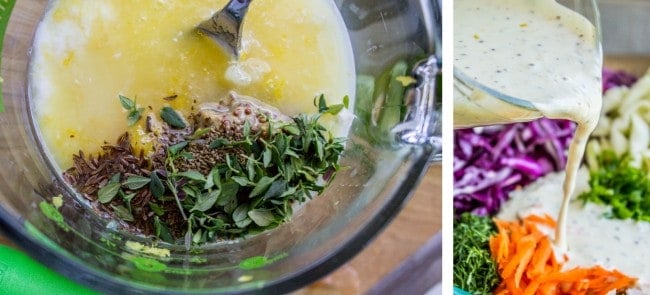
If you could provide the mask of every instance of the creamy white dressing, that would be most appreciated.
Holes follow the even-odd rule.
[[[584,204],[580,201],[572,201],[570,205],[571,214],[566,218],[566,235],[573,238],[568,240],[569,259],[564,266],[565,270],[580,266],[585,267],[599,265],[609,269],[616,269],[628,275],[638,278],[637,284],[632,290],[628,290],[628,294],[650,294],[650,268],[645,262],[650,255],[650,223],[627,220],[609,219],[602,216],[608,211],[607,207],[590,203]],[[562,205],[560,198],[554,197],[562,194],[561,184],[565,176],[565,172],[551,173],[521,190],[515,191],[510,194],[510,200],[503,205],[497,218],[507,220],[513,220],[532,214],[556,214]],[[589,190],[589,174],[587,169],[580,169],[577,175],[574,197],[581,193]]]
[[[455,88],[454,122],[456,127],[534,120],[542,116],[551,118],[571,120],[579,124],[570,147],[563,189],[562,205],[559,209],[557,233],[555,243],[560,253],[566,251],[566,222],[569,202],[575,186],[575,177],[583,157],[588,137],[596,126],[601,108],[601,78],[602,56],[594,25],[581,15],[551,0],[455,0],[454,52],[455,71],[459,71],[468,78],[478,82],[490,90],[474,88],[462,96],[462,84]],[[501,93],[513,98],[526,101],[530,104],[529,108],[510,106],[492,96]]]

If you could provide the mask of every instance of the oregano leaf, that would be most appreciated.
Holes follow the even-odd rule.
[[[148,177],[146,177],[137,175],[133,175],[128,178],[127,179],[122,185],[125,186],[131,190],[137,190],[143,187],[148,184],[152,180]]]
[[[109,183],[99,189],[98,194],[98,198],[99,202],[103,203],[103,204],[111,202],[113,199],[118,193],[120,189],[120,183],[116,182],[112,182],[114,183]]]
[[[158,176],[157,173],[153,172],[150,175],[151,182],[150,180],[149,186],[150,190],[154,197],[159,198],[163,196],[165,190],[164,186],[162,182]]]
[[[182,118],[175,110],[170,107],[164,107],[161,109],[160,116],[163,121],[172,127],[181,129],[186,128],[186,124],[184,120]]]
[[[248,212],[248,217],[256,224],[261,227],[266,227],[275,221],[274,215],[271,211],[267,210],[259,209],[255,209]]]

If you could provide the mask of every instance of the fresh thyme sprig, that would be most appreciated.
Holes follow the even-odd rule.
[[[129,98],[125,96],[121,95],[119,95],[119,99],[121,104],[124,109],[128,111],[127,118],[128,122],[128,126],[132,126],[137,123],[140,119],[144,110],[144,108],[138,108],[136,102],[136,100],[132,100]]]

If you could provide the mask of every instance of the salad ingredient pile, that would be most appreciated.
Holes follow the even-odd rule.
[[[582,238],[570,240],[568,257],[564,252],[556,252],[551,242],[556,221],[546,215],[556,213],[560,206],[557,200],[548,197],[562,194],[563,167],[557,159],[566,161],[565,154],[573,133],[563,133],[558,130],[575,128],[572,122],[543,119],[534,122],[456,130],[454,207],[457,218],[471,212],[496,224],[499,233],[491,235],[488,248],[497,266],[500,284],[491,291],[495,294],[604,294],[618,290],[630,294],[643,294],[647,284],[644,271],[639,271],[638,262],[621,260],[625,257],[644,255],[636,243],[640,240],[634,235],[645,235],[650,225],[630,220],[613,221],[608,218],[643,220],[646,215],[645,202],[650,181],[647,177],[650,165],[642,154],[630,155],[628,146],[619,152],[612,150],[613,141],[608,130],[621,116],[626,107],[639,114],[643,113],[643,106],[650,97],[650,89],[643,89],[643,77],[634,86],[628,87],[637,80],[624,72],[605,70],[603,84],[605,109],[601,115],[609,125],[600,125],[590,140],[585,159],[589,172],[584,168],[578,174],[576,192],[581,194],[578,202],[572,201],[572,214],[568,221],[570,234]],[[539,130],[540,124],[556,124],[556,131],[544,140],[521,141],[522,136]],[[454,256],[454,285],[473,293],[463,285],[464,281],[455,273],[467,271],[462,257]],[[516,150],[518,157],[531,160],[527,171],[513,162],[505,164],[501,159],[512,155]],[[637,135],[630,131],[634,125],[628,120],[621,134],[626,143],[634,142]],[[528,177],[505,177],[493,182],[501,170]],[[536,145],[544,147],[558,146],[554,153],[532,148]],[[464,236],[454,234],[454,245],[466,243]],[[506,131],[519,127],[518,133],[511,135]],[[607,239],[609,243],[597,243],[594,239]],[[479,281],[486,277],[465,276]],[[600,233],[589,234],[594,228],[601,229]],[[544,167],[547,169],[530,169],[529,167]],[[648,124],[645,117],[641,116],[642,121]],[[636,275],[638,279],[625,274]],[[506,182],[509,178],[517,181]],[[564,143],[563,147],[555,144]]]

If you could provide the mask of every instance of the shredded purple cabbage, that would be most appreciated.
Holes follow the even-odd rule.
[[[625,85],[626,86],[630,86],[637,81],[637,77],[626,72],[622,71],[618,71],[606,69],[603,69],[603,93],[613,87]]]
[[[494,215],[507,199],[509,192],[526,185],[547,173],[564,169],[566,162],[566,153],[576,125],[570,121],[562,120],[540,119],[532,122],[455,130],[454,168],[454,202],[455,214],[460,214],[464,212],[471,212],[478,215]]]
[[[510,192],[525,186],[550,172],[565,169],[568,148],[575,129],[575,123],[568,121],[543,118],[532,122],[454,130],[454,213],[457,216],[465,212],[471,212],[478,215],[494,215],[507,199]],[[636,81],[636,77],[624,72],[604,69],[603,74],[603,92],[614,86],[626,85],[630,86]]]

